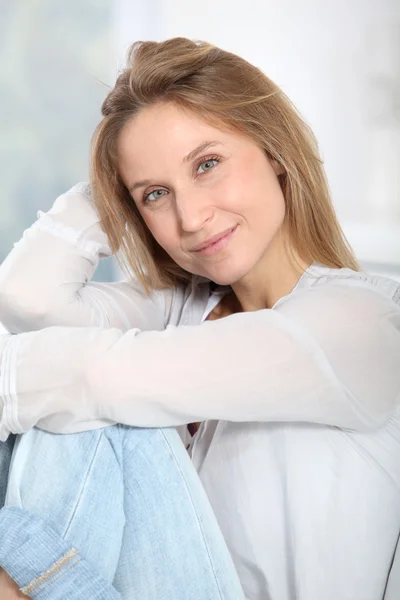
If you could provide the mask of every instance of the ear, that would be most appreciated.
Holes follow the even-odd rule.
[[[273,159],[271,159],[270,162],[274,170],[276,175],[281,175],[285,173],[285,169],[284,168],[277,160]]]

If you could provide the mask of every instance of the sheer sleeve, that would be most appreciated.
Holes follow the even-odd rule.
[[[304,421],[358,430],[379,428],[397,408],[400,398],[400,306],[366,286],[332,282],[296,292],[276,309],[237,314],[197,326],[167,327],[163,332],[132,330],[126,333],[116,329],[101,330],[56,327],[3,339],[1,390],[3,404],[2,437],[17,429],[25,431],[35,425],[53,432],[73,432],[117,422],[138,426],[171,426],[210,419],[237,421]]]
[[[96,283],[91,281],[100,259],[112,255],[107,238],[100,225],[99,218],[91,197],[91,190],[88,184],[80,183],[57,199],[48,213],[39,212],[37,221],[24,233],[0,267],[0,322],[12,333],[19,333],[57,325],[86,327],[91,326],[116,327],[122,331],[135,327],[145,330],[163,328],[168,293],[158,292],[148,298],[139,282]]]

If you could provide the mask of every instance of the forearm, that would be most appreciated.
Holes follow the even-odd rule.
[[[0,267],[0,320],[10,332],[15,333],[40,329],[54,324],[89,325],[94,324],[91,319],[93,311],[90,301],[83,302],[80,293],[93,274],[102,255],[110,255],[107,238],[101,228],[96,210],[84,186],[75,186],[72,190],[58,197],[50,211],[46,214],[39,212],[38,219],[23,235]]]
[[[0,321],[10,333],[18,334],[54,326],[89,327],[116,327],[124,331],[134,327],[142,329],[164,329],[166,291],[147,296],[140,282],[131,280],[109,283],[93,283],[91,280],[100,259],[111,254],[106,235],[101,227],[98,214],[91,199],[89,186],[78,185],[58,198],[49,212],[45,214],[40,213],[39,219],[27,230],[0,267]]]
[[[224,420],[242,422],[309,422],[363,431],[380,427],[397,407],[400,382],[398,364],[400,353],[399,312],[397,307],[367,290],[360,298],[357,289],[352,295],[353,301],[342,308],[333,290],[329,289],[326,305],[329,321],[310,294],[305,295],[303,306],[297,304],[295,313],[288,304],[282,312],[267,310],[238,314],[199,326],[169,327],[164,331],[145,331],[132,329],[125,333],[117,329],[50,328],[4,339],[0,396],[3,401],[2,440],[11,432],[20,433],[35,426],[57,433],[67,433],[94,429],[115,423],[141,427],[167,427],[207,420]],[[361,299],[364,303],[361,319],[353,321]],[[351,328],[352,332],[343,346],[343,331]],[[365,374],[372,371],[380,375],[366,380]],[[309,331],[305,330],[301,323],[307,323]]]

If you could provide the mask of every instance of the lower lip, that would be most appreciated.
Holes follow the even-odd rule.
[[[218,252],[227,246],[232,237],[234,236],[238,228],[238,224],[234,229],[224,236],[220,238],[215,242],[204,248],[195,252],[198,254],[208,256],[212,255]]]

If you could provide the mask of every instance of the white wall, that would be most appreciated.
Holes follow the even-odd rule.
[[[304,0],[300,3],[295,0],[221,0],[216,1],[152,0],[133,3],[128,0],[118,0],[118,56],[122,56],[127,45],[136,39],[163,39],[179,35],[196,39],[204,39],[241,55],[258,66],[284,89],[312,127],[319,141],[339,218],[360,260],[372,270],[390,273],[400,278],[400,1],[394,0]]]

